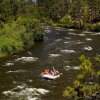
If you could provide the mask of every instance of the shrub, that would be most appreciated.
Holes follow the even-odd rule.
[[[31,16],[26,15],[28,16],[25,17],[21,16],[22,17],[18,17],[17,22],[19,25],[24,25],[25,29],[26,27],[26,31],[27,35],[26,33],[26,39],[28,34],[28,38],[30,35],[32,40],[32,37],[36,42],[36,40],[40,41],[38,40],[43,40],[44,32],[44,30],[42,26],[41,27],[39,23],[40,21],[35,18]]]
[[[100,24],[95,24],[94,27],[93,31],[100,32]]]
[[[34,32],[33,37],[35,41],[40,41],[41,40],[42,41],[44,36],[44,32],[43,28],[38,26],[39,27],[35,27],[34,30],[33,34]]]
[[[85,75],[83,74],[79,74],[77,77],[77,78],[80,82],[84,82],[85,80]]]
[[[76,92],[74,90],[74,88],[73,88],[69,86],[68,86],[65,91],[64,90],[63,96],[68,96],[72,97],[76,95]]]
[[[89,23],[85,23],[84,28],[92,31],[99,32],[100,32],[100,24],[95,24]]]
[[[2,30],[1,28],[0,33],[0,56],[10,55],[18,52],[22,50],[22,49],[29,48],[34,44],[34,40],[43,40],[44,32],[43,28],[39,25],[39,20],[36,19],[31,16],[28,15],[24,16],[20,16],[22,15],[18,16],[17,17],[16,21],[11,22],[13,23],[3,24]]]
[[[89,30],[93,30],[93,26],[94,28],[93,24],[89,23],[85,23],[84,26],[85,29]]]
[[[0,52],[4,54],[4,55],[8,55],[12,54],[16,52],[18,52],[22,49],[23,43],[23,41],[21,39],[21,35],[23,35],[24,34],[26,30],[23,26],[18,26],[14,21],[13,23],[7,24],[6,23],[0,31]]]
[[[97,98],[95,97],[100,96],[100,71],[97,71],[96,73],[94,69],[92,69],[92,65],[88,59],[83,55],[80,57],[80,59],[82,62],[81,66],[82,68],[82,73],[78,75],[76,80],[74,82],[72,87],[68,86],[65,90],[64,92],[64,96],[71,97],[73,98],[71,99],[78,100],[83,99],[81,100],[85,99],[83,100],[87,99],[85,100],[92,98],[93,100],[92,96],[93,97]],[[84,71],[88,71],[84,68],[86,64],[87,68],[89,65],[89,67],[94,73],[95,72],[95,74],[93,73],[91,74],[87,72],[85,74]]]
[[[66,15],[61,19],[60,20],[60,25],[61,23],[63,27],[69,27],[67,28],[73,27],[73,25],[71,17],[72,16]]]

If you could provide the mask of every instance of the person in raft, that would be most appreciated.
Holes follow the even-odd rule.
[[[59,73],[59,71],[57,70],[55,70],[54,66],[53,69],[50,71],[51,75],[58,75]]]
[[[45,69],[41,74],[44,75],[45,74],[49,74],[50,72],[50,70],[49,69]]]
[[[54,76],[54,75],[58,75],[59,73],[59,71],[57,70],[55,70],[54,66],[52,70],[47,69],[43,70],[45,71],[41,73],[42,75],[46,74],[50,74]]]

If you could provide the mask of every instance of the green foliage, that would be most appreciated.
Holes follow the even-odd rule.
[[[34,43],[34,40],[43,40],[44,33],[44,29],[39,25],[40,22],[41,21],[36,18],[38,14],[37,13],[36,14],[37,10],[33,2],[32,1],[32,0],[1,0],[0,3],[0,57],[8,55],[14,54],[26,48],[30,48]]]
[[[5,55],[9,55],[19,51],[22,49],[23,43],[21,40],[21,35],[25,33],[26,29],[22,26],[17,27],[18,25],[14,22],[10,24],[5,24],[3,28],[2,29],[1,31],[0,29],[0,53],[3,53]]]
[[[90,74],[94,74],[94,70],[92,69],[92,65],[91,61],[87,59],[83,54],[80,58],[81,63],[82,62],[80,66],[80,69],[85,73]]]
[[[0,0],[0,21],[7,22],[12,22],[10,21],[14,20],[14,16],[17,14],[18,6],[18,0]]]
[[[77,77],[77,78],[81,83],[85,81],[85,74],[79,74]]]
[[[56,0],[37,0],[38,10],[39,13],[41,17],[45,18],[49,18],[54,20],[55,21],[56,21],[64,16],[66,11],[67,11],[67,2],[64,0],[58,0],[60,1]]]
[[[94,85],[84,85],[82,89],[83,93],[84,91],[84,96],[91,96],[89,95],[94,94],[95,96],[96,91],[98,94],[99,91],[97,90],[100,90],[100,85],[96,84]]]
[[[19,16],[17,20],[17,23],[20,25],[24,25],[25,29],[26,27],[26,31],[28,34],[26,35],[30,34],[31,34],[31,38],[32,36],[35,41],[37,40],[40,41],[38,40],[43,40],[44,32],[44,31],[43,27],[39,25],[40,21],[41,20],[38,20],[32,16],[30,15],[26,15],[25,17],[23,16]],[[27,37],[28,36],[26,36],[26,37]]]
[[[44,34],[44,29],[41,27],[39,26],[34,28],[34,30],[33,34],[34,32],[33,37],[35,41],[39,41],[43,40]]]
[[[100,32],[100,24],[95,24],[93,28],[93,31]]]
[[[66,15],[64,17],[60,19],[60,23],[61,23],[63,27],[70,27],[68,28],[73,27],[73,25],[71,17],[72,16]]]
[[[92,65],[90,61],[83,55],[80,57],[80,61],[82,62],[81,66],[80,66],[82,70],[81,74],[78,75],[76,80],[75,80],[73,84],[75,84],[71,87],[68,86],[64,92],[64,96],[70,97],[74,97],[71,99],[73,99],[77,100],[81,98],[81,99],[84,98],[84,100],[91,99],[89,98],[96,97],[100,92],[100,71],[94,72],[96,71],[92,68]],[[89,70],[92,70],[93,72],[91,75]],[[87,66],[88,68],[84,68]],[[86,70],[88,69],[88,71]],[[95,72],[95,75],[94,73]]]
[[[43,34],[44,30],[40,27],[39,27],[38,23],[40,22],[38,20],[32,17],[27,15],[26,17],[22,16],[19,16],[16,21],[12,22],[13,23],[4,24],[2,29],[0,31],[0,52],[2,56],[9,55],[16,53],[26,48],[30,48],[34,43],[34,40],[43,40]]]
[[[100,56],[97,55],[95,58],[96,61],[100,62]]]
[[[64,90],[63,96],[68,96],[72,97],[76,95],[76,92],[74,90],[74,88],[73,88],[69,86],[68,86],[65,91]]]
[[[75,80],[73,84],[74,84],[75,87],[78,87],[80,85],[80,81],[79,80]]]
[[[100,76],[100,71],[99,72],[98,70],[97,75]]]

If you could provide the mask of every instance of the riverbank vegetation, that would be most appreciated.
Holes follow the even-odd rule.
[[[95,31],[100,31],[100,0],[57,0],[36,0],[36,2],[33,2],[33,0],[0,0],[0,43],[0,57],[3,56],[16,53],[17,52],[21,50],[21,49],[28,48],[34,43],[34,39],[36,41],[43,40],[44,33],[43,28],[42,28],[40,23],[45,23],[49,24],[53,26],[59,26],[69,28],[74,28],[85,29]]]
[[[18,1],[20,0],[1,0],[0,3],[0,57],[2,57],[10,55],[15,54],[23,50],[30,48],[34,43],[34,41],[38,41],[43,40],[44,31],[43,27],[38,24],[40,24],[40,20],[37,18],[36,17],[34,13],[35,11],[33,2],[28,1],[24,0]]]
[[[37,8],[39,12],[39,16],[41,16],[41,18],[45,18],[52,19],[55,24],[54,25],[66,27],[71,28],[75,28],[86,29],[94,31],[100,31],[99,28],[100,30],[100,5],[99,7],[100,3],[100,0],[58,0],[60,1],[56,0],[37,0]]]
[[[73,82],[73,86],[68,86],[64,92],[64,96],[66,96],[71,99],[78,100],[99,100],[100,98],[100,71],[96,70],[96,67],[99,67],[100,63],[100,56],[95,57],[93,60],[93,62],[92,62],[83,55],[80,57],[81,64],[80,67],[81,72],[80,73],[77,77],[75,81]]]

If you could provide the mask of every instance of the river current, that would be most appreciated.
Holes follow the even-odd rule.
[[[79,57],[84,54],[85,55],[90,58],[97,56],[95,55],[100,55],[100,33],[91,32],[79,30],[70,29],[66,29],[58,27],[52,28],[49,26],[47,26],[45,31],[46,33],[43,42],[36,42],[32,48],[31,49],[13,56],[9,58],[3,59],[0,62],[0,100],[66,100],[63,96],[63,92],[68,85],[72,85],[72,84],[80,70],[79,68],[80,60],[79,62]],[[64,74],[59,78],[55,80],[45,80],[41,78],[40,73],[46,68],[52,69],[53,66],[54,68],[60,70],[58,71]],[[93,50],[90,51],[84,50],[84,47],[88,45],[88,46],[92,47]]]

